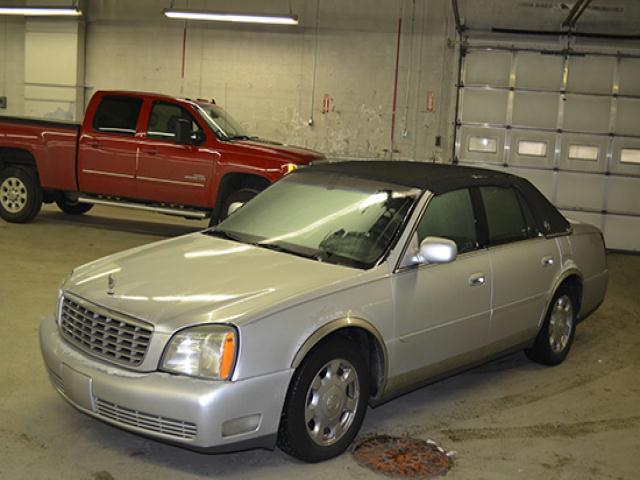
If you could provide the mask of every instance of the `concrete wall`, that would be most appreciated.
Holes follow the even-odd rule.
[[[177,0],[175,5],[198,9],[275,13],[286,12],[289,8],[300,17],[300,25],[293,27],[263,26],[178,21],[165,18],[161,11],[170,3],[151,0],[89,0],[85,5],[86,59],[78,59],[77,65],[84,65],[85,99],[98,89],[120,89],[154,91],[196,98],[213,98],[246,126],[249,132],[262,137],[317,149],[336,157],[373,158],[406,158],[435,161],[450,160],[454,99],[453,85],[457,66],[456,52],[449,41],[455,37],[449,0],[262,0],[231,1]],[[25,35],[14,26],[6,41],[0,32],[0,41],[12,45],[0,59],[2,71],[24,72]],[[393,98],[399,18],[402,22],[396,96],[395,133],[392,143]],[[17,106],[27,87],[15,88],[22,80],[14,73],[7,85],[14,85],[9,103]],[[325,94],[330,100],[329,112],[321,113]],[[427,111],[427,92],[433,97],[433,111]],[[186,36],[183,74],[183,41]],[[441,138],[441,147],[436,146],[436,137]]]
[[[0,109],[0,115],[15,115],[20,116],[24,114],[24,62],[25,56],[24,52],[25,44],[25,23],[23,19],[5,17],[0,19],[0,96],[6,96],[8,100],[7,109]]]

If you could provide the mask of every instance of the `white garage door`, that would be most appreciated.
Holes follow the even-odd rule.
[[[529,178],[566,216],[598,225],[606,235],[607,248],[640,251],[640,56],[599,54],[569,55],[539,51],[500,48],[470,47],[463,58],[458,102],[455,156],[460,164],[481,165],[504,170]]]

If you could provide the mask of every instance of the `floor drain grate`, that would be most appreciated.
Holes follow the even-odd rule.
[[[384,435],[367,438],[353,449],[353,454],[358,463],[375,471],[391,477],[406,478],[428,478],[443,475],[452,467],[452,460],[445,451],[434,443],[406,437],[395,437]]]

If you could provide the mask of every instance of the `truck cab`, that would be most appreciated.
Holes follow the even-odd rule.
[[[63,211],[74,214],[85,213],[94,203],[150,210],[193,218],[210,218],[212,224],[228,216],[229,212],[293,169],[325,157],[318,152],[259,139],[246,133],[237,121],[213,101],[183,99],[159,94],[118,91],[98,91],[92,97],[81,125],[26,119],[0,117],[0,196],[0,214],[7,221],[29,221],[38,213],[42,200],[57,203]],[[30,190],[41,189],[40,194]]]

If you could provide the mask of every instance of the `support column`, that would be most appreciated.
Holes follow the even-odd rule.
[[[84,105],[84,65],[85,23],[81,17],[72,19],[50,18],[27,18],[25,29],[25,69],[24,92],[24,116],[76,121],[81,121]]]

